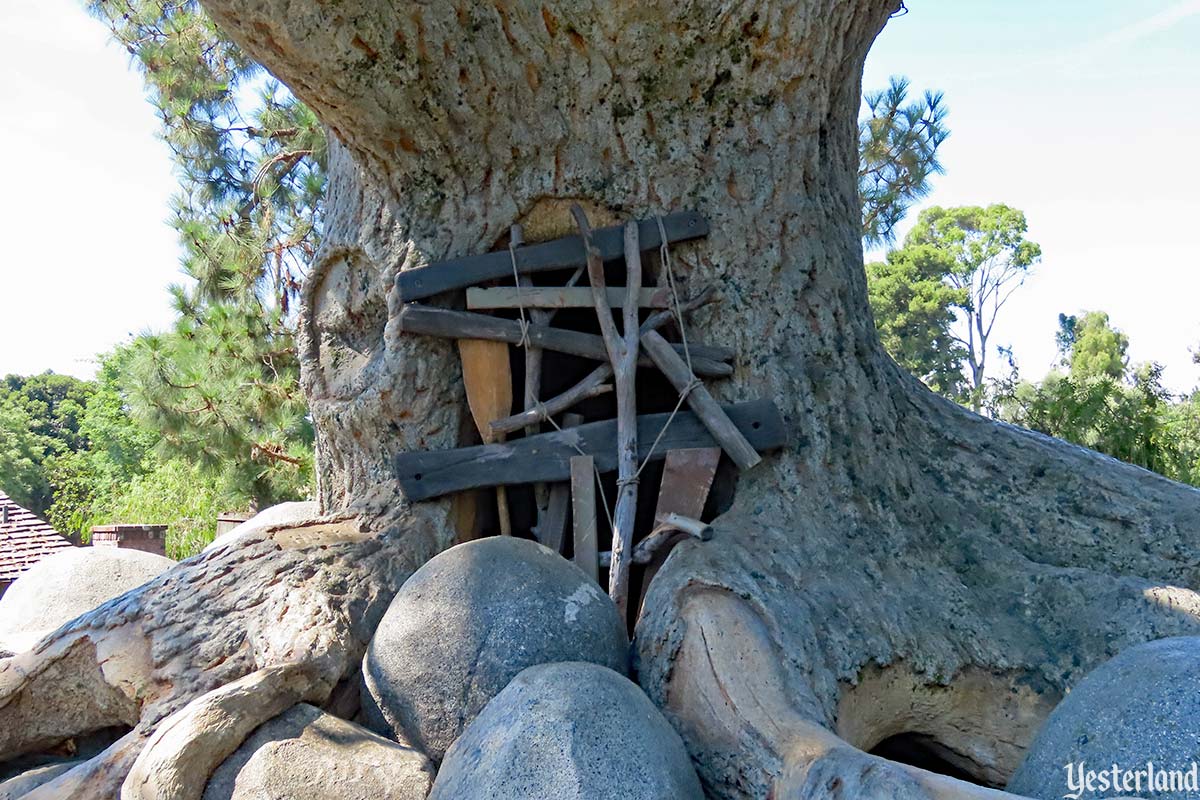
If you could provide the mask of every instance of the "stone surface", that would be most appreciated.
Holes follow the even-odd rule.
[[[380,624],[364,659],[365,691],[362,708],[368,725],[382,734],[407,737],[437,761],[480,710],[526,667],[556,661],[593,661],[623,673],[627,671],[628,641],[611,599],[573,564],[535,542],[511,537],[491,537],[450,548],[421,567],[400,589]]]
[[[1009,791],[1039,797],[1061,797],[1069,792],[1065,765],[1085,762],[1085,769],[1104,770],[1115,764],[1123,770],[1145,769],[1148,761],[1158,769],[1189,769],[1200,757],[1200,636],[1163,639],[1128,648],[1087,675],[1052,712],[1008,785]],[[1104,792],[1083,792],[1082,798],[1100,798],[1122,793],[1167,798],[1197,797],[1194,791],[1148,791],[1145,782],[1139,787],[1122,785]]]
[[[140,551],[115,548],[80,547],[63,550],[41,560],[14,582],[0,599],[0,647],[19,653],[33,645],[42,635],[116,597],[151,580],[176,563],[165,557]]]
[[[312,519],[320,515],[319,504],[314,501],[292,501],[270,506],[216,538],[203,549],[207,551],[230,543],[244,535],[270,527],[296,523]]]
[[[0,782],[0,800],[15,800],[72,769],[82,762],[77,760],[58,763],[48,764],[32,768]]]
[[[638,686],[612,670],[591,663],[573,662],[538,665],[525,670],[489,703],[448,751],[429,800],[554,798],[558,800],[701,800],[704,796],[682,740]]]
[[[384,738],[308,704],[298,704],[260,727],[228,758],[215,770],[204,791],[203,800],[322,800],[424,800],[431,788],[434,772],[432,764],[420,751]]]

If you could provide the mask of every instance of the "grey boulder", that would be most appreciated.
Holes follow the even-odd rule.
[[[576,662],[538,665],[522,672],[481,712],[449,750],[439,772],[429,800],[525,800],[530,797],[572,800],[701,800],[705,797],[681,738],[641,689],[622,675],[595,664]]]
[[[136,550],[107,547],[80,547],[61,550],[39,561],[17,579],[0,598],[0,648],[16,653],[29,649],[38,639],[69,621],[153,579],[177,563],[163,556]]]
[[[1195,776],[1178,776],[1175,789],[1170,788],[1170,770],[1188,771],[1200,758],[1200,637],[1172,637],[1130,647],[1088,674],[1051,713],[1007,786],[1009,791],[1034,797],[1056,798],[1079,792],[1079,800],[1124,795],[1151,796],[1162,799],[1196,797]],[[1072,781],[1079,784],[1078,765],[1083,762],[1084,770],[1109,773],[1103,785],[1098,774],[1092,791],[1076,789],[1068,781],[1067,765],[1075,770]],[[1148,771],[1139,789],[1135,784],[1124,785],[1124,771]],[[1146,781],[1168,780],[1168,789],[1147,786]],[[1112,787],[1112,766],[1117,765],[1120,784]],[[1149,777],[1147,764],[1152,763],[1159,778]],[[1179,789],[1180,780],[1189,784]]]
[[[437,762],[470,721],[523,669],[538,664],[560,661],[590,661],[623,673],[627,671],[628,641],[624,626],[610,598],[576,566],[536,542],[510,537],[494,537],[461,544],[436,556],[413,574],[397,594],[378,627],[364,660],[363,720],[381,734],[410,740]]]
[[[434,772],[431,762],[420,752],[377,735],[307,704],[299,704],[261,726],[213,772],[203,793],[203,800],[416,800],[424,800],[430,790]]]

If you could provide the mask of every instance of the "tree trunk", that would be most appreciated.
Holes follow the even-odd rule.
[[[741,476],[732,508],[714,523],[714,539],[679,545],[653,583],[637,630],[639,680],[679,728],[713,797],[836,797],[832,775],[864,797],[934,796],[942,779],[891,765],[899,778],[876,781],[878,762],[862,753],[894,734],[922,734],[981,782],[1001,785],[1056,697],[1089,667],[1134,641],[1198,629],[1196,585],[1200,493],[1070,445],[979,418],[933,396],[882,353],[867,304],[856,192],[856,118],[863,58],[896,0],[609,3],[503,0],[483,4],[204,0],[216,21],[310,105],[334,133],[326,238],[306,285],[300,338],[304,383],[318,432],[320,494],[324,509],[351,509],[388,534],[326,548],[222,550],[181,566],[127,601],[85,617],[86,626],[144,631],[155,666],[139,671],[130,705],[111,704],[145,730],[197,693],[283,659],[328,657],[330,680],[350,672],[373,623],[407,571],[451,540],[449,504],[406,505],[388,465],[398,451],[455,446],[466,417],[456,358],[449,344],[397,330],[396,271],[489,248],[514,224],[567,233],[569,200],[624,218],[694,208],[711,219],[709,238],[676,248],[676,266],[689,287],[717,284],[725,301],[694,316],[707,341],[737,348],[736,374],[712,389],[724,402],[769,396],[784,410],[789,447]],[[195,642],[197,652],[160,645],[158,625],[225,631],[228,612],[238,614],[246,632]],[[294,592],[314,629],[295,643],[265,628],[265,621]],[[28,749],[32,737],[9,733],[0,751]],[[24,679],[7,696],[32,698],[45,690]],[[14,719],[12,702],[0,709],[0,732]],[[278,569],[287,586],[257,587]],[[175,607],[184,586],[197,601]]]

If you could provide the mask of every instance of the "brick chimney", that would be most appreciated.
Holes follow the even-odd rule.
[[[91,529],[91,537],[92,545],[98,547],[112,547],[138,550],[165,556],[165,547],[166,525],[132,524],[112,525],[96,526]]]

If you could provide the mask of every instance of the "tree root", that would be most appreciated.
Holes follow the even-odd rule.
[[[370,637],[396,590],[413,570],[439,550],[451,536],[439,505],[431,503],[417,510],[403,509],[392,518],[369,521],[345,516],[260,532],[185,561],[148,583],[63,626],[30,651],[0,662],[0,762],[107,728],[133,728],[129,733],[102,753],[39,789],[45,797],[112,798],[145,746],[131,797],[189,797],[208,775],[198,777],[219,752],[235,750],[245,733],[299,701],[324,702],[338,681],[357,672]],[[204,729],[210,720],[218,726],[179,739],[186,723]]]
[[[299,702],[323,703],[334,686],[335,675],[324,674],[314,664],[293,664],[265,668],[197,698],[159,724],[134,763],[121,789],[120,800],[199,800],[213,771],[238,748],[255,728]]]

